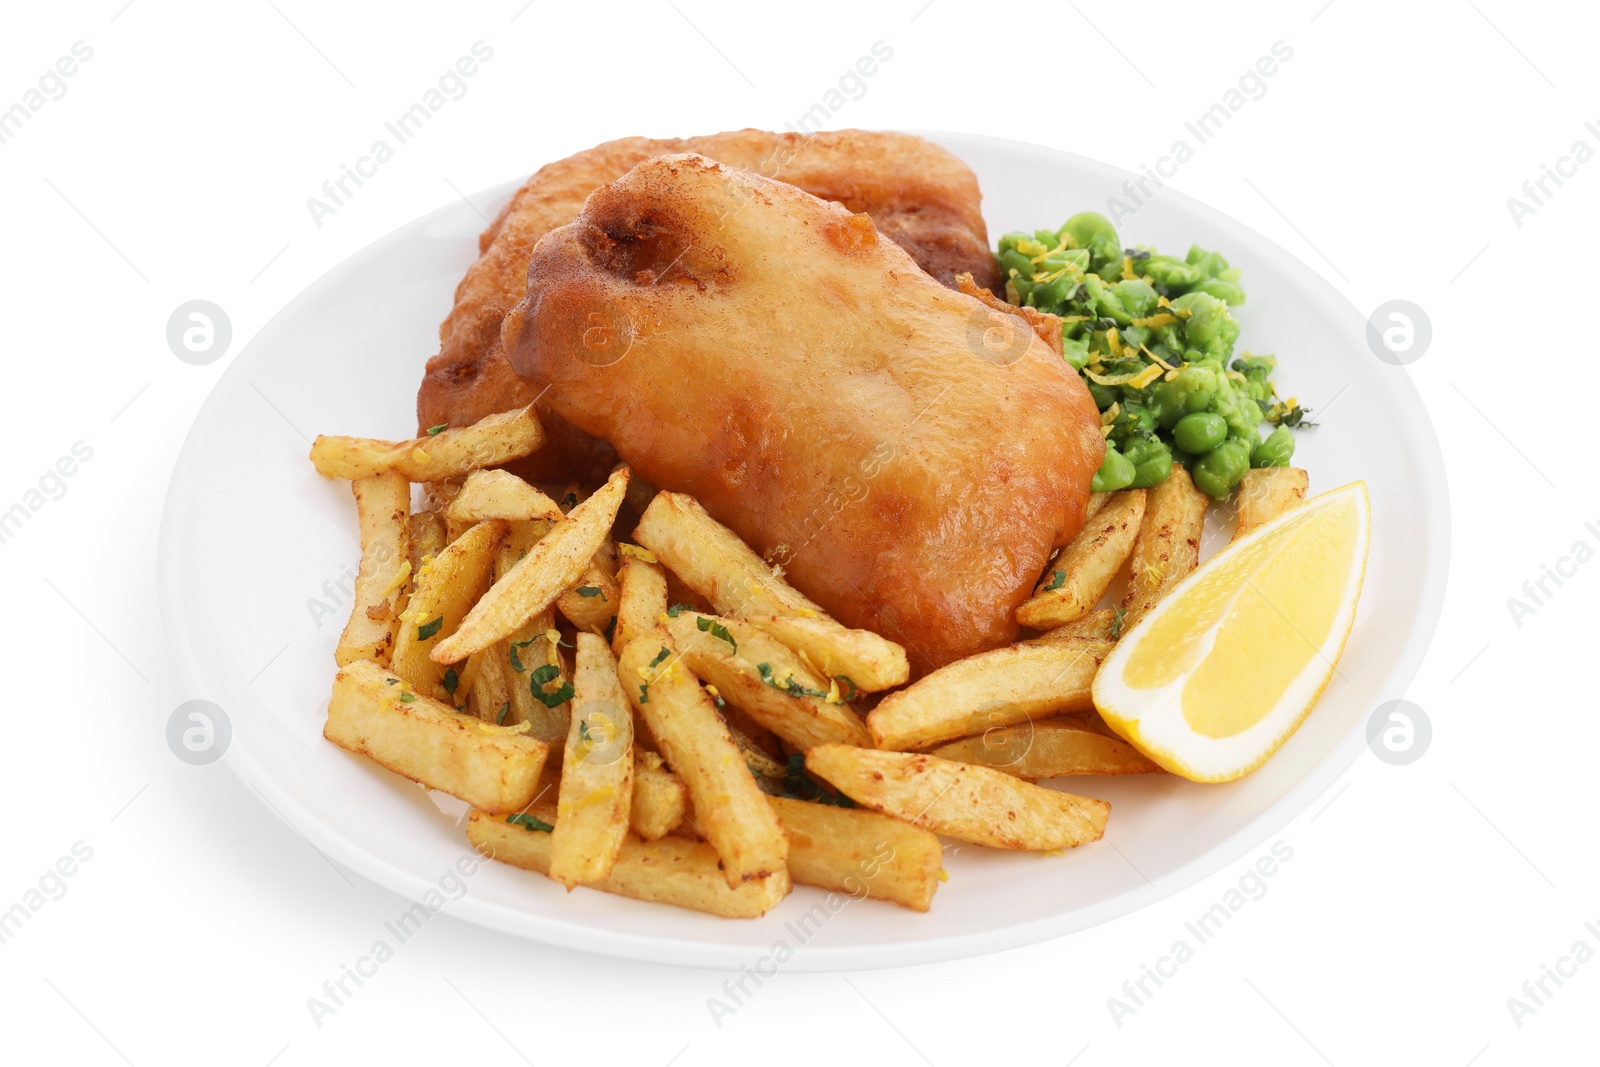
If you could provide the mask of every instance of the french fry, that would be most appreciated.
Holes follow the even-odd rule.
[[[780,868],[763,878],[742,882],[731,889],[720,870],[718,853],[710,844],[672,837],[647,842],[628,837],[623,842],[608,876],[585,887],[643,901],[669,904],[726,918],[756,918],[786,897],[791,884],[787,868]],[[552,833],[526,829],[480,810],[471,812],[466,835],[475,848],[491,858],[543,874],[548,874],[553,848]],[[546,807],[534,810],[557,820],[553,811]]]
[[[428,558],[438,554],[448,543],[445,532],[445,525],[439,514],[433,511],[419,511],[409,517],[411,574],[414,578]]]
[[[430,658],[430,651],[457,629],[487,584],[495,558],[496,545],[505,531],[505,524],[491,521],[477,524],[419,569],[397,636],[393,658],[393,670],[419,692],[446,703],[456,696],[466,697],[449,681],[459,673]]]
[[[480,720],[498,725],[517,725],[509,717],[511,705],[510,682],[506,676],[505,643],[501,642],[470,656],[464,673],[472,678],[471,695],[472,711]]]
[[[1246,472],[1237,491],[1237,526],[1232,540],[1237,540],[1299,505],[1303,502],[1308,488],[1308,474],[1304,469],[1285,467],[1256,468]]]
[[[813,673],[799,657],[784,644],[746,621],[679,610],[666,624],[675,645],[695,675],[714,685],[722,696],[778,736],[801,750],[830,741],[864,745],[870,742],[865,726],[845,702],[853,695]]]
[[[1114,493],[1109,500],[1047,567],[1032,596],[1017,609],[1016,617],[1019,624],[1040,630],[1047,630],[1076,620],[1094,609],[1133,548],[1146,508],[1146,491],[1141,488]]]
[[[501,658],[509,691],[510,704],[506,724],[529,723],[529,735],[549,743],[558,758],[563,749],[570,722],[570,705],[567,699],[569,672],[560,652],[553,607],[547,607],[513,632],[508,639],[493,646]],[[529,522],[515,522],[497,553],[494,573],[496,582],[508,573],[522,553],[550,528],[550,524],[536,520]]]
[[[683,605],[693,610],[704,613],[715,614],[716,610],[708,600],[689,586],[673,570],[667,569],[668,605]]]
[[[556,600],[556,606],[576,628],[603,636],[612,630],[620,599],[620,590],[616,578],[606,570],[601,561],[602,557],[609,553],[614,555],[615,551],[608,536],[599,550],[582,571],[574,588],[566,590]]]
[[[659,754],[636,750],[632,801],[629,814],[630,830],[645,841],[656,840],[675,830],[684,822],[689,806],[687,788],[679,777],[666,768]]]
[[[507,723],[528,722],[531,735],[549,743],[559,751],[563,747],[570,723],[571,674],[559,648],[560,638],[552,609],[546,608],[513,633],[508,640],[492,647],[504,649],[511,702]]]
[[[793,882],[896,903],[925,913],[940,882],[942,846],[934,834],[894,818],[859,809],[849,809],[779,797],[769,797],[790,841],[788,866]]]
[[[839,745],[823,745],[806,752],[806,767],[858,803],[936,833],[995,848],[1022,850],[1058,850],[1101,838],[1111,806],[1103,801],[1079,797],[1038,786],[991,768],[958,763],[925,754],[875,751]]]
[[[309,455],[318,472],[329,478],[355,479],[393,470],[398,471],[411,482],[432,482],[463,475],[476,469],[496,466],[532,453],[543,443],[544,433],[532,406],[488,416],[470,426],[443,430],[411,440],[396,442],[353,437],[318,435]]]
[[[1109,492],[1096,492],[1090,494],[1085,510],[1084,525],[1088,525],[1091,520],[1104,508],[1113,494]]]
[[[1175,464],[1167,479],[1148,492],[1145,514],[1132,550],[1128,591],[1121,605],[1125,611],[1124,630],[1131,629],[1172,588],[1186,577],[1198,565],[1198,552],[1209,497],[1195,488],[1187,471]]]
[[[859,692],[877,692],[903,684],[909,679],[909,662],[904,648],[870,631],[846,628],[830,618],[810,618],[799,616],[751,616],[749,621],[797,652],[818,673],[830,679],[846,678]]]
[[[1111,642],[1068,637],[1057,641],[1019,644],[968,657],[929,673],[911,686],[886,696],[867,716],[867,725],[876,747],[891,750],[920,749],[1001,726],[1006,726],[1094,708],[1091,693],[1094,674],[1114,646]]]
[[[358,660],[344,666],[336,675],[324,730],[326,739],[413,781],[454,796],[488,812],[518,811],[534,799],[549,747],[519,733],[485,724],[425,695],[413,692],[401,677],[370,661]]]
[[[1027,643],[1046,643],[1071,638],[1081,638],[1114,641],[1119,637],[1123,629],[1124,612],[1119,608],[1111,608],[1093,611],[1069,623],[1052,629],[1032,639]]]
[[[1155,773],[1161,768],[1120,738],[1112,737],[1071,716],[1037,722],[998,728],[937,747],[930,754],[950,761],[985,766],[1028,780],[1080,775],[1113,775]]]
[[[750,737],[730,722],[728,726],[730,736],[745,762],[750,773],[756,780],[759,788],[768,795],[776,795],[783,791],[787,770],[786,764],[775,759]]]
[[[626,488],[627,468],[614,473],[605,486],[544,535],[512,569],[480,598],[452,636],[434,646],[430,654],[436,663],[452,663],[507,636],[554,601],[558,595],[576,583],[607,536]]]
[[[577,635],[574,706],[563,762],[549,876],[571,889],[575,884],[601,881],[609,874],[629,827],[633,775],[632,713],[619,681],[616,660],[602,637],[583,632]]]
[[[469,525],[488,519],[498,519],[510,521],[547,520],[561,520],[563,513],[555,501],[522,479],[504,470],[475,470],[468,475],[460,490],[448,507],[447,516],[453,522]]]
[[[903,648],[871,632],[846,628],[789,584],[728,528],[712,518],[696,500],[683,494],[659,492],[642,516],[634,535],[637,542],[654,553],[664,565],[724,616],[755,618],[776,617],[809,621],[811,625],[788,625],[787,636],[777,635],[805,653],[819,671],[847,675],[860,691],[875,691],[905,682],[910,673]]]
[[[361,558],[354,587],[351,615],[336,645],[335,660],[340,667],[361,658],[388,665],[393,651],[406,584],[411,573],[409,511],[410,488],[403,476],[392,472],[358,479],[351,483],[357,506],[361,548]]]
[[[651,553],[645,559],[646,550],[635,549],[632,545],[623,545],[618,576],[619,593],[615,628],[612,637],[612,649],[617,652],[636,637],[654,627],[668,608],[666,571]]]
[[[671,638],[664,627],[658,627],[626,646],[619,660],[619,674],[628,697],[648,725],[668,765],[685,781],[702,833],[722,857],[729,886],[763,878],[784,868],[787,844],[780,825],[749,772],[714,704],[673,648]]]
[[[656,555],[660,562],[703,596],[723,615],[787,615],[811,613],[819,618],[825,614],[821,608],[790,586],[731,530],[716,521],[689,495],[660,491],[643,513],[635,532],[635,541]]]

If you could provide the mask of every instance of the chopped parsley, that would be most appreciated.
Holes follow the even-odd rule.
[[[417,632],[419,641],[425,641],[435,636],[441,629],[444,621],[441,615],[430,621],[419,626]]]
[[[409,703],[414,702],[417,698],[415,694],[410,692],[402,691],[399,696],[400,703]]]
[[[775,676],[770,663],[763,662],[757,665],[758,673],[763,683],[788,695],[795,697],[809,696],[825,698],[826,694],[821,691],[808,688],[795,682],[792,675],[779,680]]]
[[[649,703],[648,688],[648,684],[641,684],[639,688],[640,690],[640,697],[639,704]]]
[[[575,507],[578,502],[576,492],[570,491],[563,496],[560,503],[565,508]]]
[[[524,673],[526,668],[518,655],[518,650],[526,647],[543,635],[538,635],[521,642],[511,642],[509,652],[509,662],[515,672]]]
[[[848,704],[854,701],[858,695],[858,690],[855,684],[847,675],[840,675],[834,676],[833,680],[839,682],[848,687],[848,695],[841,694],[841,703]]]
[[[1050,591],[1060,589],[1063,585],[1066,579],[1066,572],[1064,569],[1055,571],[1050,582],[1045,588]]]
[[[1310,410],[1302,407],[1296,402],[1290,400],[1273,405],[1266,413],[1266,420],[1275,425],[1285,425],[1292,428],[1313,427],[1319,424],[1308,420]]]
[[[708,632],[713,636],[727,642],[731,646],[733,651],[737,653],[737,643],[725,625],[709,617],[702,616],[697,619],[697,629],[702,632]]]
[[[608,644],[614,640],[614,636],[617,623],[617,616],[613,615],[608,621],[603,635]]]
[[[580,586],[576,590],[579,596],[588,599],[598,596],[604,601],[608,600],[600,587],[594,586]]]
[[[519,825],[529,832],[541,832],[548,833],[553,832],[554,826],[544,822],[536,817],[526,813],[516,813],[506,817],[506,822],[513,825]]]
[[[502,704],[496,715],[495,721],[497,725],[503,725],[510,706],[509,701]]]
[[[1126,613],[1126,609],[1118,607],[1110,629],[1110,636],[1114,639],[1119,638],[1122,630]]]
[[[553,708],[571,699],[574,694],[574,686],[569,682],[564,682],[554,691],[546,691],[545,686],[560,677],[560,667],[553,665],[547,665],[534,669],[530,675],[530,693],[548,708]]]
[[[447,428],[449,424],[438,424],[428,428],[426,432],[428,436],[435,436]]]
[[[785,798],[808,801],[845,808],[851,808],[856,806],[848,796],[823,789],[805,770],[803,754],[797,753],[788,757],[784,781],[784,790],[780,795]]]
[[[656,667],[669,657],[670,651],[669,647],[663,646],[655,658],[653,658],[649,665],[650,669]]]
[[[693,610],[690,604],[684,603],[675,604],[668,608],[667,615],[672,618],[678,617],[680,613],[686,610]]]
[[[386,684],[391,686],[396,684],[400,684],[401,680],[399,678],[395,678],[391,677],[386,679]]]
[[[453,696],[456,692],[459,685],[459,676],[454,666],[448,667],[442,678],[441,683],[446,692]]]

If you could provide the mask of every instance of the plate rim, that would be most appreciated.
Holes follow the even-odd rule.
[[[794,972],[832,972],[889,968],[969,958],[1061,938],[1133,913],[1192,886],[1238,861],[1301,815],[1349,770],[1366,746],[1364,723],[1358,722],[1277,801],[1208,850],[1160,879],[1056,914],[993,929],[872,945],[808,945],[783,966]],[[211,386],[179,448],[163,501],[157,552],[158,597],[169,655],[186,690],[195,695],[210,690],[179,601],[178,584],[182,511],[195,497],[199,425],[224,384],[243,367],[252,346],[290,311],[305,294],[336,283],[392,241],[459,207],[453,200],[404,222],[356,251],[306,285],[260,327]],[[450,905],[449,916],[544,944],[619,958],[697,968],[736,970],[758,952],[747,945],[617,931],[480,899],[470,892]],[[1406,368],[1396,368],[1388,383],[1412,404],[1413,417],[1400,426],[1420,473],[1430,537],[1417,615],[1382,687],[1392,699],[1412,685],[1435,638],[1442,612],[1451,554],[1449,489],[1441,446],[1424,402]],[[279,818],[341,864],[377,884],[410,899],[420,898],[434,883],[371,852],[362,842],[334,831],[261,766],[238,737],[221,760],[244,783],[265,797]],[[1079,154],[1014,139],[950,131],[904,130],[942,145],[982,143],[1002,152],[1029,155],[1118,182],[1137,174]],[[1362,317],[1348,296],[1280,244],[1201,201],[1169,186],[1161,195],[1185,211],[1248,236],[1279,255],[1344,305],[1357,322]],[[528,179],[521,176],[476,191],[467,200],[504,197]]]

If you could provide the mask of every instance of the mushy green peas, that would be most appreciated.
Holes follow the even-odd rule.
[[[1063,318],[1063,358],[1081,374],[1100,412],[1108,451],[1092,487],[1097,492],[1161,484],[1176,462],[1191,470],[1197,486],[1215,498],[1228,497],[1250,467],[1288,465],[1295,445],[1287,427],[1303,426],[1306,412],[1291,398],[1279,400],[1271,379],[1277,361],[1271,356],[1233,355],[1240,328],[1230,311],[1245,301],[1239,273],[1220,253],[1193,246],[1182,260],[1147,249],[1123,249],[1112,222],[1096,212],[1082,212],[1056,229],[1003,236],[996,258],[1007,278],[1006,297],[1014,304],[1038,308]],[[1260,428],[1264,421],[1273,428],[1264,438]]]

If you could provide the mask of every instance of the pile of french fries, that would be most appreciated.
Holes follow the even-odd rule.
[[[536,451],[544,435],[531,407],[403,442],[319,436],[310,455],[319,473],[352,481],[362,548],[352,614],[339,640],[325,738],[396,773],[471,804],[466,834],[480,852],[562,883],[729,917],[759,917],[799,883],[926,911],[943,876],[939,835],[998,849],[1052,851],[1101,838],[1110,804],[1035,784],[1061,776],[1156,773],[1159,768],[1104,727],[1089,697],[1095,672],[1120,636],[1196,566],[1207,501],[1180,467],[1159,487],[1094,495],[1083,531],[1055,555],[1017,620],[1040,635],[939,668],[910,684],[906,650],[881,636],[836,622],[689,496],[632,486],[625,466],[591,492],[572,485],[557,499],[499,467]],[[1239,536],[1297,505],[1306,495],[1305,471],[1287,468],[1250,471],[1237,499]],[[1122,572],[1128,589],[1118,608],[1097,607]],[[631,541],[616,540],[620,514],[640,508]],[[423,484],[426,506],[412,511],[412,483]]]

